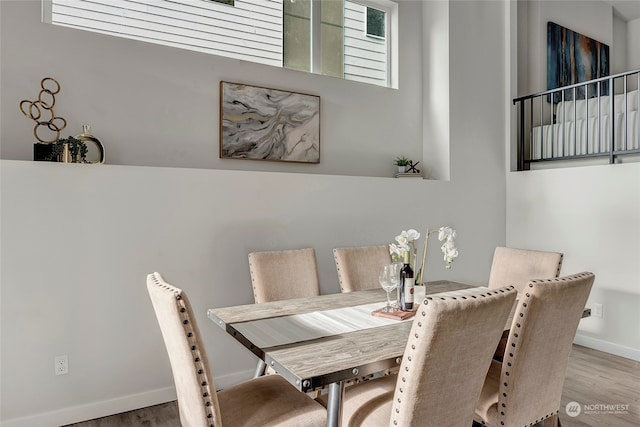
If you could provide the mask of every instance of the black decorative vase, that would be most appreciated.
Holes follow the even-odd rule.
[[[35,143],[33,151],[33,161],[48,161],[55,162],[58,160],[53,158],[49,158],[52,154],[53,144]]]

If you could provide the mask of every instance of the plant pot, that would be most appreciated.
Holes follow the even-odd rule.
[[[46,159],[52,155],[52,150],[53,144],[34,143],[33,154],[33,161],[47,161],[56,162],[58,159]]]
[[[401,173],[405,173],[407,169],[407,166],[398,166],[398,172]]]

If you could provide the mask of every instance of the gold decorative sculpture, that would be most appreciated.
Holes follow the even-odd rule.
[[[45,77],[41,82],[41,89],[36,100],[22,100],[20,103],[20,110],[26,117],[32,119],[36,124],[33,131],[35,138],[40,142],[44,144],[50,144],[56,141],[60,138],[60,132],[66,127],[67,123],[64,118],[55,116],[54,110],[55,100],[55,95],[60,92],[61,87],[56,79],[49,77]],[[46,129],[54,133],[53,138],[47,139],[38,134]]]

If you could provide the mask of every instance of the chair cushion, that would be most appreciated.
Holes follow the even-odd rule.
[[[268,375],[248,381],[218,392],[218,397],[223,427],[246,426],[297,426],[301,427],[314,426],[325,426],[327,417],[325,408],[305,394],[297,390],[279,375]]]

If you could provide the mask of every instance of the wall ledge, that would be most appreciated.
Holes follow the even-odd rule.
[[[168,166],[150,166],[107,164],[78,164],[70,163],[40,162],[28,160],[20,160],[0,159],[0,172],[3,166],[22,168],[32,167],[38,170],[44,170],[54,168],[59,168],[66,171],[73,170],[77,168],[114,169],[140,169],[176,171],[181,170],[205,173],[208,171],[212,173],[247,174],[262,174],[266,176],[295,176],[313,178],[311,177],[327,178],[362,179],[368,180],[373,179],[377,179],[384,180],[393,179],[399,182],[422,182],[426,181],[433,182],[446,182],[443,180],[423,177],[409,179],[392,176],[379,176],[357,175],[304,173],[298,172],[270,171],[243,170],[233,169],[203,168],[192,168]]]

